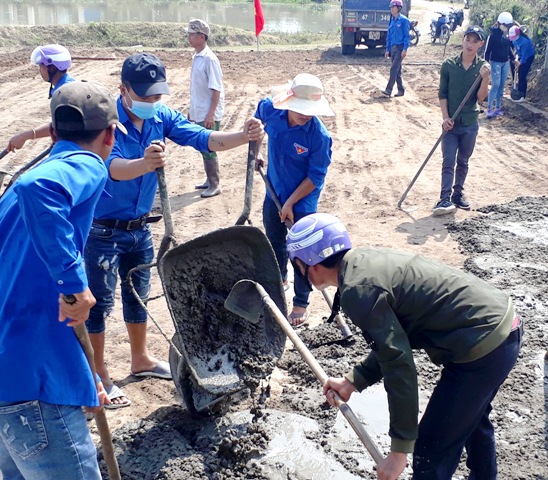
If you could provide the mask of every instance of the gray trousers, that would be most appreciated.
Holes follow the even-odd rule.
[[[393,89],[395,82],[399,92],[403,92],[404,90],[401,73],[401,67],[402,61],[401,54],[403,50],[403,44],[401,45],[395,45],[391,47],[390,54],[391,61],[390,76],[387,86],[386,90],[391,93]]]
[[[452,190],[456,196],[463,194],[464,184],[467,176],[469,159],[474,151],[479,126],[477,122],[469,126],[456,126],[445,134],[442,140],[442,151],[443,157],[441,187],[441,192],[440,199],[450,199]]]

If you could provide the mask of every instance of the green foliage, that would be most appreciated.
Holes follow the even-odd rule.
[[[515,21],[520,25],[525,26],[528,36],[532,39],[535,44],[537,57],[544,57],[547,43],[548,31],[548,0],[471,0],[470,5],[470,23],[480,25],[488,32],[490,27],[495,24],[498,16],[501,12],[506,11],[511,13]]]

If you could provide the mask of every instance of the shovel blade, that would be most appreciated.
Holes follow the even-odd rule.
[[[259,292],[256,282],[245,279],[237,282],[232,288],[224,303],[225,308],[231,312],[254,324],[258,323],[264,311],[264,307],[261,294]]]

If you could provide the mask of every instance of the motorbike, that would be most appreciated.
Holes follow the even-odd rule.
[[[451,8],[448,15],[448,22],[451,32],[455,31],[457,27],[462,26],[462,25],[464,21],[464,13],[462,9],[455,9],[451,7]]]
[[[410,44],[413,45],[417,45],[419,41],[420,33],[418,26],[418,21],[416,20],[412,20],[414,21],[410,21],[410,33],[409,31],[410,37]]]
[[[451,30],[449,24],[449,17],[447,13],[443,12],[435,12],[438,16],[438,18],[433,18],[430,25],[431,42],[434,44],[437,38],[441,44],[446,45],[450,38],[451,34]]]

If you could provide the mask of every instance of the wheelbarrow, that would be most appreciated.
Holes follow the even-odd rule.
[[[256,142],[251,142],[249,146],[244,210],[234,226],[213,231],[180,245],[175,241],[165,178],[164,169],[157,170],[161,203],[164,216],[165,231],[155,264],[138,266],[128,273],[128,284],[141,305],[170,344],[169,363],[175,385],[191,414],[203,414],[222,410],[236,394],[254,390],[271,371],[284,350],[285,334],[267,311],[262,322],[252,325],[223,308],[223,304],[233,285],[241,278],[251,278],[263,284],[282,312],[287,313],[281,274],[273,250],[266,236],[257,228],[243,225],[250,217],[254,166],[257,147]],[[176,332],[170,340],[148,311],[133,287],[131,276],[135,271],[157,266],[163,289]]]

